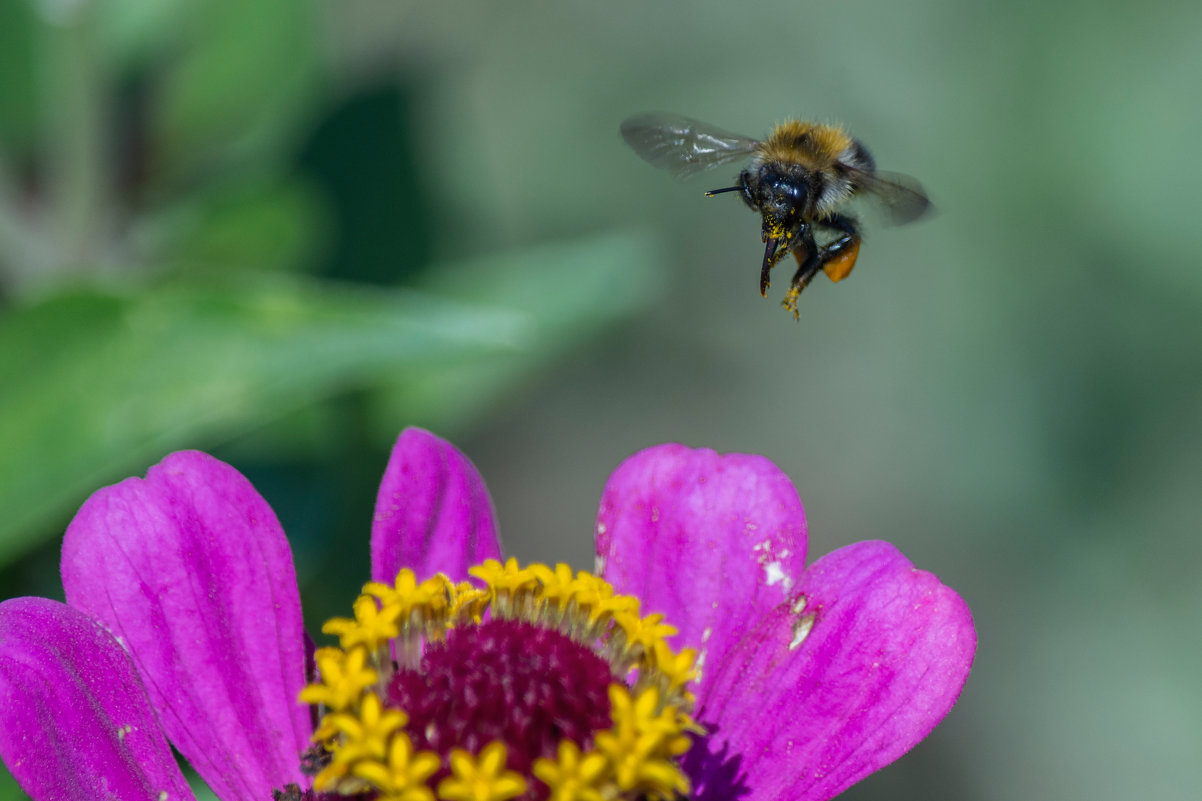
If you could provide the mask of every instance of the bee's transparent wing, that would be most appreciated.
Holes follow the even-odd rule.
[[[757,140],[724,131],[694,119],[667,113],[650,113],[629,118],[622,123],[620,131],[624,139],[637,154],[652,165],[666,169],[676,178],[683,178],[714,167],[748,157],[760,145]]]
[[[915,220],[932,210],[931,202],[920,184],[915,179],[903,174],[877,171],[872,173],[852,169],[853,178],[858,190],[869,196],[874,206],[883,213],[884,221],[893,225],[901,225]]]

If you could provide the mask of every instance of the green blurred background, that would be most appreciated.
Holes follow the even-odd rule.
[[[522,558],[590,566],[592,520],[606,475],[631,452],[661,441],[767,454],[796,481],[808,514],[813,556],[860,539],[887,538],[968,598],[981,637],[976,666],[957,708],[919,749],[846,793],[845,799],[1197,799],[1202,791],[1202,601],[1199,482],[1202,471],[1202,227],[1198,223],[1202,5],[1180,2],[1121,3],[634,3],[149,0],[0,0],[0,595],[56,596],[60,533],[89,491],[145,469],[173,448],[202,447],[242,469],[276,509],[295,547],[309,625],[345,610],[368,569],[367,540],[376,485],[397,432],[420,423],[460,445],[489,481],[508,551]],[[759,221],[734,198],[703,199],[738,170],[677,184],[627,151],[616,131],[624,116],[659,108],[758,136],[788,114],[841,122],[869,145],[882,167],[919,176],[939,208],[935,217],[908,228],[870,231],[853,279],[835,286],[821,278],[802,296],[800,324],[778,307],[785,279],[758,296]],[[5,776],[0,798],[22,796]]]

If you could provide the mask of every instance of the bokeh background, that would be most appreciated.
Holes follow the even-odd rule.
[[[453,440],[476,462],[491,488],[508,550],[519,557],[591,566],[592,519],[606,475],[634,450],[664,441],[769,455],[795,480],[806,506],[814,556],[859,539],[887,538],[968,598],[981,640],[973,676],[948,720],[909,756],[845,793],[846,799],[1197,799],[1202,793],[1202,502],[1202,227],[1197,221],[1202,173],[1202,5],[1187,2],[905,3],[484,2],[400,3],[389,0],[0,0],[0,596],[56,596],[60,533],[90,490],[144,470],[173,448],[202,447],[242,469],[277,510],[296,551],[308,624],[345,610],[367,571],[367,538],[376,484],[398,430],[417,423]],[[800,323],[778,307],[787,275],[758,297],[759,221],[734,198],[702,198],[738,170],[678,183],[635,158],[616,133],[624,116],[660,108],[756,136],[789,114],[843,123],[870,146],[882,167],[919,176],[939,210],[920,225],[869,232],[855,275],[837,286],[820,277],[802,298]],[[0,798],[23,797],[5,774]]]

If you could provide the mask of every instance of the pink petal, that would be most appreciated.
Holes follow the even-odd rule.
[[[933,575],[916,569],[888,542],[865,542],[845,547],[819,560],[807,572],[798,588],[805,608],[798,615],[787,603],[777,608],[725,658],[706,696],[700,699],[699,721],[711,731],[703,749],[696,747],[688,768],[698,787],[695,797],[701,801],[730,797],[737,790],[741,801],[819,801],[833,797],[852,784],[901,756],[930,732],[953,706],[967,677],[975,650],[975,631],[967,604]],[[800,626],[813,615],[813,629],[802,639]]]
[[[373,580],[391,584],[402,567],[413,569],[420,581],[440,571],[455,581],[466,580],[468,567],[490,558],[500,558],[501,548],[495,525],[492,503],[482,478],[468,459],[449,443],[422,429],[408,428],[399,437],[382,480],[376,504],[371,547]]]
[[[81,799],[123,799],[149,801],[162,797],[184,801],[194,798],[159,727],[142,684],[128,656],[100,624],[64,604],[40,598],[17,598],[0,603],[0,707],[5,717],[0,729],[0,754],[19,784],[36,801],[77,801]]]
[[[760,456],[718,453],[669,444],[638,452],[618,467],[605,486],[598,514],[596,546],[604,577],[619,591],[642,599],[642,613],[658,612],[681,631],[674,645],[698,648],[703,690],[715,665],[712,659],[734,647],[750,624],[790,597],[805,566],[806,532],[804,513],[794,485],[772,462]]]
[[[305,680],[305,645],[295,573],[287,540],[271,509],[242,475],[229,466],[200,452],[179,452],[149,470],[146,480],[133,478],[92,494],[71,523],[63,541],[62,574],[68,603],[102,620],[130,651],[169,738],[221,798],[261,801],[289,781],[304,785],[297,756],[307,745],[311,730],[309,710],[296,700]]]

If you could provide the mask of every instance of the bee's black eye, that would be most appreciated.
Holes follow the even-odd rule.
[[[807,191],[807,186],[803,182],[782,179],[771,182],[769,193],[770,202],[778,206],[798,208],[804,204]]]
[[[806,192],[806,188],[801,182],[786,180],[778,180],[773,182],[772,187],[772,191],[777,202],[783,202],[789,199],[798,202],[804,199]]]

